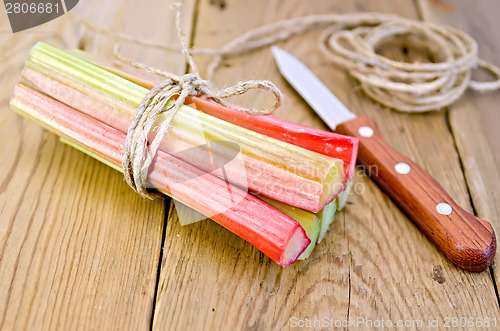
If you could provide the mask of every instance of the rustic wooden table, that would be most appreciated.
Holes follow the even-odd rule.
[[[39,39],[63,48],[77,47],[109,59],[116,39],[86,30],[71,14],[27,31],[11,34],[5,12],[0,9],[0,128],[0,330],[38,329],[125,329],[129,330],[164,329],[288,329],[301,322],[319,320],[375,323],[381,319],[406,322],[414,328],[428,328],[430,321],[441,328],[460,319],[500,327],[497,263],[481,274],[465,272],[452,265],[381,190],[359,170],[355,176],[355,189],[346,210],[338,214],[329,234],[308,259],[283,270],[250,245],[211,221],[181,227],[170,199],[150,201],[140,197],[127,186],[120,173],[59,142],[58,138],[10,111],[8,102],[29,50]],[[358,83],[323,58],[315,44],[320,32],[310,32],[280,44],[307,64],[354,113],[372,115],[384,136],[392,145],[428,170],[459,204],[500,229],[500,131],[500,92],[486,94],[468,93],[445,112],[412,115],[397,113],[372,102],[358,89]],[[313,1],[309,0],[271,1],[202,0],[185,2],[184,27],[195,47],[218,47],[251,29],[281,19],[313,14],[375,11],[446,24],[465,30],[479,42],[481,57],[500,66],[500,19],[500,1],[488,0]],[[174,44],[173,14],[168,1],[114,1],[82,0],[73,11],[96,24],[136,37]],[[326,130],[325,125],[280,76],[268,48],[250,54],[230,59],[216,72],[215,83],[221,86],[248,79],[272,79],[284,93],[285,103],[276,116]],[[182,74],[187,68],[179,55],[127,45],[127,56]],[[407,53],[389,49],[388,56],[414,58],[423,56],[409,47]],[[241,103],[260,105],[268,101],[254,95],[240,98]],[[202,69],[208,59],[197,58]]]

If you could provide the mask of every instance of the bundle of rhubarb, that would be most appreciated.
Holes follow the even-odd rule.
[[[323,239],[337,211],[345,206],[351,185],[358,145],[358,139],[306,127],[269,116],[251,116],[224,107],[206,98],[194,96],[184,103],[196,106],[182,106],[172,120],[169,132],[165,135],[155,158],[149,168],[148,183],[161,192],[168,195],[208,217],[253,245],[281,266],[287,266],[310,255],[315,245]],[[31,50],[20,80],[14,91],[10,104],[13,110],[60,136],[61,140],[122,172],[122,152],[128,128],[136,109],[154,84],[153,80],[149,81],[126,72],[96,63],[79,51],[66,52],[43,43],[39,43]],[[235,155],[241,155],[244,164],[231,162]],[[200,146],[207,146],[208,153],[200,153]]]

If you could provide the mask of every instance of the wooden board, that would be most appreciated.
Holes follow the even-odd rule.
[[[120,174],[59,142],[57,138],[11,112],[7,103],[30,47],[39,39],[63,47],[79,46],[109,61],[116,40],[88,30],[68,16],[23,33],[11,34],[4,12],[0,10],[0,136],[0,154],[0,169],[0,324],[0,330],[37,329],[259,329],[288,329],[301,319],[337,321],[398,320],[413,322],[413,329],[436,318],[442,328],[446,317],[500,318],[494,281],[489,272],[478,274],[465,272],[452,265],[370,179],[359,168],[347,209],[337,215],[330,231],[308,260],[283,269],[241,239],[209,220],[181,227],[169,200],[150,202],[139,197],[128,188]],[[304,61],[348,107],[358,114],[370,114],[389,143],[428,170],[463,207],[472,211],[471,200],[477,215],[498,224],[499,150],[494,144],[499,136],[494,124],[500,124],[495,108],[497,94],[481,95],[470,93],[448,113],[411,115],[396,113],[372,102],[361,92],[357,82],[323,58],[316,46],[318,32],[311,32],[279,45]],[[187,0],[184,13],[184,28],[189,37],[192,27],[195,47],[217,48],[250,29],[285,18],[322,13],[377,11],[442,22],[467,30],[479,41],[483,58],[494,61],[498,43],[493,32],[497,24],[495,0],[468,1],[373,1],[367,0],[345,1]],[[77,5],[75,13],[102,27],[144,39],[175,44],[176,36],[169,2],[103,1],[91,0]],[[326,130],[326,126],[279,74],[268,48],[227,60],[216,73],[215,83],[222,87],[246,79],[271,79],[285,93],[285,103],[276,116]],[[123,43],[123,55],[181,74],[187,69],[181,56]],[[410,48],[406,55],[390,46],[381,51],[388,56],[412,60],[427,56]],[[247,105],[262,106],[271,101],[267,96],[253,94],[233,100]],[[202,74],[209,59],[196,57]]]
[[[316,249],[310,259],[284,269],[278,267],[249,245],[212,222],[207,221],[180,228],[174,212],[169,217],[165,242],[166,253],[163,258],[153,328],[160,329],[167,325],[176,328],[231,328],[279,329],[292,326],[293,318],[347,320],[361,318],[371,319],[420,320],[427,323],[429,319],[438,318],[442,324],[446,316],[480,316],[499,317],[494,286],[489,273],[473,274],[457,269],[430,243],[378,187],[361,172],[356,175],[354,190],[346,211],[340,213],[325,240]],[[419,163],[433,175],[464,208],[470,209],[468,194],[457,153],[443,113],[411,115],[397,113],[375,104],[360,92],[356,82],[339,69],[326,62],[315,45],[318,33],[309,33],[279,45],[298,56],[330,87],[345,104],[358,114],[369,114],[377,122],[384,137],[397,149]],[[264,1],[242,2],[234,1],[214,2],[200,2],[194,47],[219,47],[249,29],[284,18],[320,13],[333,13],[370,10],[395,13],[412,18],[418,17],[413,1],[358,1],[354,2],[336,1]],[[326,127],[279,75],[268,48],[251,54],[227,60],[216,74],[215,83],[221,86],[240,80],[261,78],[273,80],[285,94],[285,104],[276,114],[281,117],[320,128]],[[255,106],[263,105],[266,100],[261,96],[251,95],[237,100]],[[403,56],[388,49],[389,56]],[[410,51],[408,57],[418,56]]]
[[[95,160],[59,142],[58,138],[9,110],[8,101],[31,47],[40,40],[65,48],[80,46],[109,58],[113,42],[108,40],[105,49],[101,35],[86,33],[81,25],[77,24],[74,16],[66,15],[42,26],[12,35],[4,10],[0,12],[1,17],[0,32],[1,47],[0,136],[1,170],[0,203],[0,330],[38,329],[119,329],[142,330],[148,329],[151,321],[166,209],[164,200],[151,201],[141,198],[126,185],[122,175]],[[149,33],[154,41],[169,43],[175,42],[174,35],[162,33],[160,29],[169,30],[174,12],[165,4],[161,11],[139,6],[134,2],[123,3],[95,1],[86,1],[74,9],[79,15],[102,26],[119,30],[126,22],[128,34],[137,38]],[[183,62],[178,59],[170,59],[170,65],[186,70]],[[157,21],[158,32],[152,34],[147,24],[152,20]],[[185,18],[187,25],[191,26],[189,7]],[[150,53],[141,60],[153,61],[155,56]],[[156,54],[156,61],[165,59]]]
[[[457,104],[450,108],[448,119],[457,149],[460,154],[461,161],[476,214],[483,219],[489,220],[498,231],[500,227],[500,192],[499,188],[500,178],[500,149],[497,144],[500,139],[500,114],[498,107],[500,96],[499,92],[483,93],[468,92]],[[434,1],[418,1],[425,20],[449,25],[461,29],[472,36],[478,44],[480,57],[500,67],[498,55],[500,52],[500,37],[497,32],[500,28],[500,22],[494,13],[500,12],[500,3],[495,0],[474,2],[454,0],[442,3]],[[493,268],[494,274],[498,285],[500,278],[497,268],[499,258],[497,254]],[[482,80],[492,79],[486,75],[475,74],[474,78]]]

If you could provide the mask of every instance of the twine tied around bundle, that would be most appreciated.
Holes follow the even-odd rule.
[[[265,115],[270,114],[280,106],[283,98],[281,92],[272,82],[263,80],[251,80],[238,83],[234,86],[222,89],[215,89],[209,81],[201,79],[194,60],[189,52],[185,36],[181,28],[181,4],[174,4],[177,6],[176,25],[185,59],[193,72],[180,76],[133,61],[121,57],[115,47],[115,56],[123,62],[136,67],[164,77],[165,79],[154,87],[144,98],[138,108],[130,124],[122,152],[122,164],[125,181],[138,193],[144,197],[152,197],[146,190],[147,179],[150,165],[153,161],[162,140],[169,128],[173,118],[188,96],[204,95],[217,102],[232,109],[253,115]],[[252,89],[271,91],[275,97],[274,105],[266,109],[257,109],[238,106],[227,102],[222,99],[242,94]],[[166,113],[165,117],[155,130],[156,134],[152,142],[148,146],[148,136],[157,118],[160,113]],[[169,102],[173,104],[167,106]]]

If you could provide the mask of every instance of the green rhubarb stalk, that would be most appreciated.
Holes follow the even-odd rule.
[[[286,204],[266,197],[258,194],[257,197],[297,221],[305,229],[308,236],[312,243],[308,247],[304,253],[298,258],[303,260],[309,256],[316,243],[320,243],[325,236],[330,226],[334,220],[334,218],[337,208],[337,200],[332,201],[316,214],[290,206]]]
[[[339,210],[343,209],[346,205],[348,200],[348,197],[350,193],[352,186],[352,180],[348,180],[346,184],[346,187],[342,193],[337,196],[336,200],[337,202],[338,210]]]
[[[272,199],[261,195],[258,196],[258,198],[288,216],[297,221],[304,229],[308,237],[312,241],[309,245],[304,251],[298,258],[300,260],[304,260],[310,256],[317,242],[320,231],[320,221],[316,214],[294,207]]]
[[[148,181],[155,187],[201,213],[210,216],[213,220],[250,243],[279,264],[285,266],[292,264],[311,242],[299,223],[249,194],[233,186],[228,196],[228,184],[221,180],[179,159],[159,150],[149,172]],[[11,102],[12,109],[22,115],[31,119],[75,145],[88,154],[120,168],[122,155],[119,146],[123,146],[126,135],[103,123],[22,84],[17,84]]]
[[[317,242],[320,243],[325,236],[331,224],[334,220],[335,213],[337,209],[337,201],[335,200],[329,204],[324,207],[317,215],[321,222],[321,227]]]
[[[206,171],[210,171],[219,177],[223,177],[223,172],[235,174],[230,178],[232,183],[296,207],[317,212],[334,199],[345,188],[345,178],[342,160],[333,158],[248,130],[183,105],[173,120],[171,130],[164,138],[160,149],[183,159]],[[149,90],[94,65],[83,59],[40,42],[32,49],[21,78],[30,85],[52,97],[122,132],[126,132],[135,110]],[[212,165],[202,153],[182,153],[183,151],[221,141],[232,142],[212,152],[212,159],[219,159],[215,163],[225,165],[226,169],[213,169]],[[243,157],[244,167],[239,163],[225,162],[240,151]],[[198,127],[192,123],[201,123]]]

